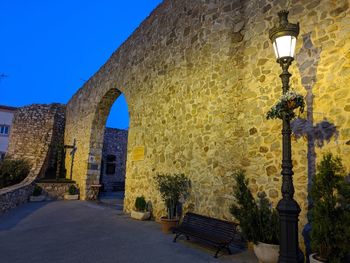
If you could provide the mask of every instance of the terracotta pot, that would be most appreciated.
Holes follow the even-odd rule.
[[[176,227],[178,224],[179,220],[178,218],[170,219],[166,218],[168,217],[161,217],[160,220],[162,228],[162,232],[166,234],[172,233],[172,229]]]
[[[148,220],[150,217],[150,212],[143,212],[132,210],[131,213],[131,218],[139,220]]]
[[[254,245],[254,252],[260,263],[276,263],[278,262],[279,252],[279,245],[268,244],[260,242],[259,241],[257,245]]]
[[[315,252],[313,255],[312,253],[309,257],[310,263],[323,263],[326,261],[321,261],[317,259],[316,259],[315,255],[316,256]]]
[[[254,251],[254,243],[252,242],[248,242],[247,245],[247,249],[251,251]]]

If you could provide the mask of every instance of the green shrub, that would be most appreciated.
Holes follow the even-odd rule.
[[[13,159],[6,157],[0,164],[0,188],[1,188],[17,184],[24,180],[26,178],[30,171],[30,167],[29,162],[23,159]]]
[[[34,187],[32,195],[35,196],[40,196],[42,193],[42,188],[40,186],[36,185],[34,186],[36,187]]]
[[[172,175],[168,174],[158,174],[155,178],[156,182],[162,198],[167,208],[167,215],[168,219],[173,219],[179,216],[178,207],[180,203],[180,197],[184,200],[189,196],[190,188],[190,180],[183,174],[176,174]]]
[[[145,199],[144,196],[139,196],[141,197],[137,197],[135,201],[135,206],[136,210],[141,212],[146,211],[146,208],[147,204]]]
[[[70,195],[74,195],[78,194],[78,188],[74,185],[70,185],[68,191],[68,192]]]
[[[246,240],[255,243],[260,242],[272,244],[279,244],[279,217],[277,211],[272,208],[269,200],[264,192],[258,193],[258,199],[255,200],[249,188],[249,180],[246,179],[244,171],[240,170],[234,173],[234,178],[236,182],[234,189],[234,196],[236,203],[230,206],[230,213],[239,221],[240,227]]]
[[[345,172],[340,158],[332,156],[329,152],[323,158],[317,168],[318,171],[314,179],[311,191],[311,195],[313,202],[313,207],[311,210],[311,223],[312,227],[311,234],[311,244],[313,252],[317,253],[319,258],[325,260],[330,263],[342,263],[346,254],[350,249],[350,183],[345,180]]]

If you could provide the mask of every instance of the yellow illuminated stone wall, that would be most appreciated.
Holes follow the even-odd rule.
[[[76,137],[78,148],[75,159],[73,178],[79,183],[83,198],[92,198],[90,184],[98,184],[103,134],[102,130],[111,105],[122,91],[126,96],[130,115],[126,180],[125,210],[130,211],[137,196],[143,195],[153,203],[155,218],[164,215],[165,211],[153,179],[157,173],[185,173],[192,181],[192,194],[185,207],[202,214],[232,220],[228,207],[232,202],[233,171],[240,168],[245,169],[254,192],[265,191],[275,204],[280,200],[281,124],[278,120],[266,121],[265,114],[281,95],[280,68],[276,62],[267,32],[277,21],[277,11],[288,8],[290,22],[300,22],[301,31],[296,51],[298,60],[291,66],[292,87],[306,96],[306,88],[311,89],[313,99],[313,116],[315,124],[326,118],[338,127],[339,135],[337,140],[332,140],[321,149],[316,149],[317,159],[328,150],[343,157],[346,167],[350,169],[350,13],[349,0],[286,0],[272,1],[268,0],[244,1],[233,0],[209,1],[165,0],[140,26],[106,63],[73,97],[68,104],[65,138],[65,143],[70,145]],[[293,142],[295,196],[302,209],[300,226],[305,223],[307,187],[307,144],[305,138]],[[133,148],[144,147],[144,158],[133,159]],[[70,160],[67,156],[66,164],[69,175]]]

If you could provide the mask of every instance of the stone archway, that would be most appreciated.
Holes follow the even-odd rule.
[[[72,179],[78,183],[81,195],[81,199],[95,199],[94,189],[90,186],[99,184],[101,161],[102,155],[103,139],[105,124],[111,108],[116,99],[120,96],[121,91],[113,87],[105,86],[105,89],[98,89],[99,93],[91,92],[88,88],[84,90],[80,90],[77,96],[74,96],[68,105],[67,110],[67,115],[65,139],[65,145],[75,140],[77,149],[72,174]],[[66,156],[66,164],[71,161],[71,156]],[[66,165],[67,169],[67,174],[70,174],[70,165]],[[79,107],[72,107],[73,103]],[[88,100],[91,103],[83,103]],[[83,101],[80,99],[85,96]]]
[[[264,190],[275,204],[280,199],[280,164],[281,160],[280,123],[265,121],[265,114],[280,95],[279,69],[275,62],[272,46],[266,34],[276,16],[277,11],[270,3],[262,1],[208,1],[164,0],[99,70],[72,98],[67,105],[65,137],[65,144],[71,144],[76,138],[77,146],[73,176],[81,188],[82,199],[89,199],[91,184],[98,182],[101,144],[101,127],[105,120],[100,118],[102,113],[108,111],[111,104],[118,95],[117,87],[127,97],[130,120],[126,172],[126,192],[124,208],[127,212],[132,209],[136,196],[142,195],[153,203],[155,217],[161,216],[165,209],[151,177],[157,173],[184,173],[190,177],[193,188],[189,204],[194,212],[221,218],[231,218],[229,208],[232,202],[232,172],[239,168],[246,170],[254,194]],[[327,1],[311,11],[307,8],[309,1],[298,2],[298,8],[291,11],[291,21],[299,21],[301,25],[311,25],[314,32],[323,32],[324,21],[310,12],[317,12],[332,17],[339,16],[337,26],[332,28],[332,33],[338,37],[329,37],[327,31],[317,44],[322,50],[316,86],[333,88],[320,88],[315,93],[315,104],[318,112],[332,112],[341,125],[337,146],[332,141],[326,149],[343,155],[343,160],[349,160],[348,139],[350,132],[349,108],[350,94],[346,88],[350,80],[348,58],[343,57],[350,48],[349,33],[345,29],[347,16],[342,15],[350,9],[348,5]],[[305,154],[305,145],[301,142],[293,144],[293,158],[296,164],[295,177],[296,197],[302,208],[301,223],[305,222],[307,185]],[[298,72],[293,72],[293,85],[297,91],[303,90]],[[145,149],[142,158],[132,158],[134,149]],[[278,1],[278,8],[285,8],[285,1]],[[334,56],[342,58],[340,65]],[[69,175],[69,155],[66,161]],[[340,49],[331,49],[338,44]],[[306,26],[300,30],[309,30]]]
[[[117,89],[113,88],[108,90],[99,103],[96,109],[95,115],[92,122],[91,132],[90,139],[90,148],[88,160],[87,177],[86,185],[98,185],[100,181],[100,176],[102,156],[103,141],[104,137],[104,133],[106,122],[110,112],[112,106],[115,101],[120,95],[122,93]],[[86,199],[95,199],[93,188],[86,191]]]

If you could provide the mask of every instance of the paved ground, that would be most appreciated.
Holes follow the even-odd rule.
[[[124,193],[124,191],[121,191],[117,192],[104,192],[100,193],[99,198],[100,203],[116,208],[118,210],[123,211]]]
[[[212,258],[214,251],[194,243],[182,240],[177,243],[172,242],[172,236],[161,233],[159,224],[152,221],[137,221],[124,214],[119,210],[95,203],[80,201],[55,201],[57,202],[28,203],[0,217],[0,263],[54,263],[58,262],[67,263],[160,263],[185,263],[189,262],[193,263],[210,262],[217,263],[226,262],[241,263],[245,262],[256,263],[257,261],[251,251],[240,252],[233,255],[224,255],[217,259]]]

